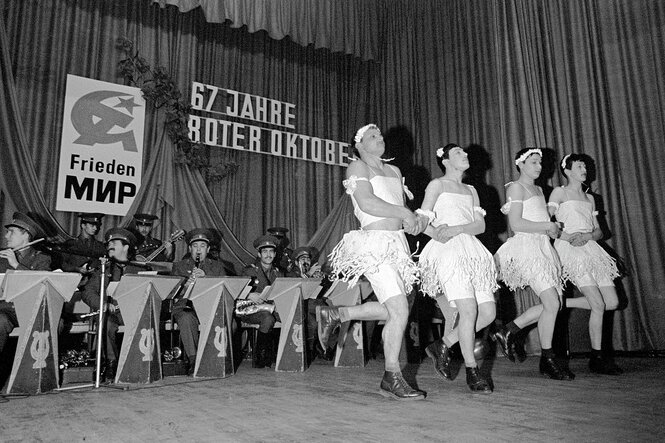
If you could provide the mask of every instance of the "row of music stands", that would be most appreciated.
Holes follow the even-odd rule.
[[[6,392],[29,393],[47,392],[59,387],[58,352],[58,324],[64,302],[70,300],[81,278],[77,273],[29,271],[7,272],[0,285],[3,289],[0,298],[14,303],[19,324],[13,334],[19,337],[17,349]],[[121,347],[115,383],[149,383],[162,378],[161,353],[159,322],[162,301],[174,295],[182,279],[178,277],[150,275],[127,275],[122,277],[113,294],[118,303],[125,325],[125,336]],[[200,335],[194,373],[194,377],[225,377],[233,375],[235,369],[232,345],[232,319],[235,301],[249,292],[249,277],[204,277],[197,280],[190,296],[200,322]],[[306,360],[303,300],[316,298],[321,290],[320,282],[316,280],[293,278],[278,278],[263,294],[264,298],[273,301],[281,320],[281,329],[275,371],[299,372],[305,370]],[[344,323],[340,332],[334,366],[365,366],[364,342],[361,322]],[[357,305],[372,292],[369,284],[361,284],[350,289],[344,282],[337,281],[327,292],[326,297],[332,305]]]

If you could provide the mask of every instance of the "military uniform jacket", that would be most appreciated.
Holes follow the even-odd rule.
[[[89,256],[70,254],[65,253],[63,256],[62,270],[66,272],[78,272],[80,267],[87,262],[94,268],[99,267],[99,257],[105,256],[106,249],[103,243],[93,238],[83,238],[82,234],[75,239],[68,240],[64,243],[63,248],[75,252],[80,252]]]
[[[51,263],[51,257],[31,247],[30,247],[22,251],[15,253],[19,264],[16,270],[50,271]],[[4,259],[0,259],[0,273],[4,273],[8,270],[13,270],[14,268],[10,266],[8,261]]]
[[[242,276],[255,277],[258,283],[252,292],[257,292],[261,293],[265,287],[270,285],[274,282],[276,278],[284,276],[283,272],[272,266],[270,270],[266,272],[261,264],[252,264],[243,268]]]
[[[99,301],[101,281],[101,269],[96,269],[92,275],[88,283],[83,290],[81,299],[94,311],[99,309]],[[123,265],[111,260],[106,267],[105,282],[105,289],[111,281],[119,281],[123,275],[130,274],[136,274],[140,271],[144,271],[144,268],[129,264]]]
[[[221,262],[206,257],[206,259],[201,261],[198,267],[204,271],[206,276],[214,277],[225,276],[227,275]],[[190,257],[175,263],[174,262],[171,274],[176,276],[189,277],[195,266],[195,260]]]
[[[16,270],[50,271],[51,259],[49,256],[31,247],[15,253],[19,264]],[[13,270],[14,268],[10,266],[8,261],[4,259],[0,259],[0,273],[5,273],[9,270]],[[10,310],[13,311],[13,303],[0,300],[0,311]]]

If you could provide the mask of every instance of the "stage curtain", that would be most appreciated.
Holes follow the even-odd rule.
[[[377,37],[374,26],[367,26],[366,23],[375,23],[385,5],[381,1],[329,0],[153,0],[163,6],[176,5],[181,12],[187,12],[200,7],[207,21],[213,23],[223,23],[228,20],[233,28],[245,27],[249,32],[266,31],[272,39],[281,40],[287,36],[294,42],[304,46],[312,45],[316,48],[325,48],[333,52],[339,52],[355,56],[365,60],[373,59],[377,51]]]
[[[28,148],[28,142],[23,125],[22,111],[16,91],[10,55],[8,51],[9,47],[3,16],[0,17],[0,142],[2,146],[0,164],[0,184],[2,192],[3,202],[0,213],[0,217],[3,222],[11,220],[11,212],[16,209],[24,213],[28,213],[40,221],[45,221],[54,228],[48,231],[49,236],[59,236],[63,238],[68,238],[66,234],[52,216],[44,197],[44,191],[40,189],[38,177],[33,166],[32,155]],[[35,213],[43,216],[45,220],[36,217]]]

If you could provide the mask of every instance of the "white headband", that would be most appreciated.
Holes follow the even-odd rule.
[[[363,136],[366,131],[370,129],[376,129],[380,131],[377,125],[372,123],[369,124],[364,126],[359,129],[356,133],[354,138],[354,142],[358,143],[361,142]]]
[[[561,167],[564,169],[566,169],[565,166],[567,160],[570,156],[572,154],[568,154],[564,156],[561,162]]]
[[[535,149],[530,149],[528,150],[515,160],[515,165],[517,165],[521,162],[524,162],[529,156],[533,154],[537,154],[541,156],[542,158],[542,153],[541,149],[537,148],[533,148]]]

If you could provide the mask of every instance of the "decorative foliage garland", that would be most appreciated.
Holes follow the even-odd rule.
[[[204,144],[192,142],[188,136],[188,116],[192,105],[182,100],[182,95],[175,82],[164,67],[158,66],[153,69],[134,47],[134,43],[126,38],[118,38],[115,46],[127,56],[118,62],[118,73],[124,78],[128,85],[140,88],[147,102],[152,104],[155,109],[165,108],[165,122],[167,134],[176,147],[176,153],[175,160],[177,164],[184,164],[200,169],[208,183],[218,181],[236,172],[238,168],[238,164],[231,162],[212,165],[210,161],[210,148]]]

